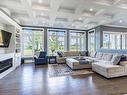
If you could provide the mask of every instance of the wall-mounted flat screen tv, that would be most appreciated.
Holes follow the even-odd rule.
[[[11,36],[12,34],[9,32],[2,30],[0,30],[0,47],[5,47],[5,48],[9,47]]]

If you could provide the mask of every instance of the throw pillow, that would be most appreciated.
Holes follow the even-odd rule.
[[[35,52],[34,57],[35,55],[37,59],[38,58],[40,54],[39,50],[38,52]]]
[[[80,54],[80,56],[88,56],[88,51],[81,51]]]
[[[100,60],[102,59],[103,53],[101,52],[97,52],[96,54],[96,58]]]
[[[91,57],[95,58],[96,54],[96,52],[90,52],[90,57]]]
[[[111,61],[113,65],[116,65],[120,62],[121,56],[122,55],[116,54],[114,55],[113,56],[113,57]]]
[[[127,61],[127,56],[123,55],[122,54],[120,61]]]
[[[111,60],[113,56],[113,54],[107,53],[103,53],[102,60],[108,61],[112,61]]]
[[[122,65],[126,65],[127,63],[127,56],[123,55],[121,57],[120,63],[118,64]]]
[[[59,57],[63,57],[63,52],[58,51],[57,53]]]

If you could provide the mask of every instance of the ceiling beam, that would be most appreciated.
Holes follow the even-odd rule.
[[[50,0],[50,26],[53,26],[53,22],[54,23],[57,16],[58,9],[59,9],[61,4],[63,0]]]
[[[37,24],[36,15],[37,14],[33,13],[31,8],[32,2],[31,0],[21,0],[22,5],[25,7],[28,14],[30,18],[34,25],[36,25]]]
[[[104,13],[105,11],[105,9],[101,9],[95,13],[95,16],[98,16]]]
[[[119,4],[121,0],[114,0],[116,1],[112,4],[115,5]]]
[[[76,7],[75,11],[75,15],[79,15],[77,16],[81,17],[81,15],[85,8],[84,7],[84,3],[87,3],[83,0],[81,0],[77,7]]]
[[[114,16],[114,18],[105,20],[106,21],[100,21],[99,25],[102,25],[114,22],[115,21],[117,21],[125,17],[126,17],[127,13],[119,13],[121,14],[116,14],[118,15]]]

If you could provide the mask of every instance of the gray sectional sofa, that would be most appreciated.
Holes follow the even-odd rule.
[[[85,55],[86,56],[88,56],[88,52],[86,51],[69,51],[67,52],[58,52],[61,54],[57,54],[60,56],[58,57],[57,58],[57,62],[58,64],[62,63],[66,63],[70,68],[74,70],[87,68],[91,68],[92,64],[91,66],[91,61],[89,60],[85,61],[87,60],[84,60]],[[81,59],[79,58],[83,58],[83,61],[82,59]]]
[[[98,73],[107,78],[111,78],[116,77],[123,76],[127,74],[126,69],[127,69],[127,65],[126,56],[120,55],[121,54],[116,54],[106,53],[99,52],[95,53],[94,57],[86,57],[91,59],[94,60],[92,64],[92,70]]]
[[[72,58],[80,56],[88,56],[88,51],[69,51],[65,52],[57,52],[58,57],[57,58],[57,62],[58,64],[65,63],[66,63],[66,59],[68,58]]]
[[[95,73],[96,72],[101,75],[107,78],[111,78],[116,77],[123,76],[127,75],[127,59],[126,55],[116,54],[108,53],[97,52],[93,53],[89,53],[91,54],[88,56],[86,56],[85,52],[84,55],[81,56],[85,58],[85,59],[92,60],[92,69]],[[66,52],[62,53],[65,55],[62,57],[57,57],[57,62],[60,63],[66,63],[66,59],[68,58],[72,58],[76,56],[80,56],[78,55],[81,54],[81,50],[80,52]],[[68,67],[70,65],[69,63]]]

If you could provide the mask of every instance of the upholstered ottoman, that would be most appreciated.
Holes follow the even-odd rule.
[[[87,59],[86,60],[85,59],[83,63],[83,60],[81,63],[79,60],[72,58],[68,58],[66,59],[66,63],[71,69],[75,70],[73,69],[79,69],[92,68],[91,65],[92,61]]]

